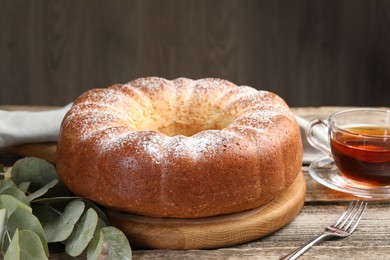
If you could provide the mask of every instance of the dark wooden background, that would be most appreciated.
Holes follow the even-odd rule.
[[[136,78],[146,76],[159,76],[171,79],[179,77],[199,78],[208,77],[220,77],[241,85],[246,85],[275,92],[284,98],[290,106],[344,105],[349,106],[390,106],[390,0],[293,0],[289,1],[231,0],[84,0],[80,1],[64,0],[0,0],[0,105],[63,105],[70,102],[87,89],[105,87],[114,83],[124,83]]]

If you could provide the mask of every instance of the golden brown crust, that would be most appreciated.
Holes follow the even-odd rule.
[[[240,87],[221,79],[204,79],[195,81],[183,78],[170,81],[159,78],[142,78],[123,85],[115,85],[106,89],[91,90],[79,97],[63,120],[57,152],[57,168],[60,178],[73,192],[110,208],[153,217],[196,218],[237,212],[257,207],[271,200],[294,181],[301,168],[302,150],[299,128],[291,111],[282,99],[273,93],[257,90],[244,86]]]

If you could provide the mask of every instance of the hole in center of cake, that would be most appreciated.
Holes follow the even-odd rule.
[[[169,136],[183,135],[184,136],[191,136],[196,134],[202,131],[209,130],[221,130],[222,128],[221,126],[215,125],[206,126],[200,125],[194,125],[182,124],[175,122],[174,121],[171,125],[163,126],[159,127],[156,131]]]
[[[182,114],[176,113],[161,115],[154,117],[152,115],[150,126],[149,130],[154,130],[159,132],[168,136],[174,136],[179,135],[188,136],[192,136],[200,132],[208,130],[221,130],[228,126],[232,122],[233,118],[231,116],[222,114],[220,111],[213,111],[213,113],[195,114],[187,113],[189,114]]]

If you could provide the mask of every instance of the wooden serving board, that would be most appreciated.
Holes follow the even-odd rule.
[[[131,245],[137,248],[170,249],[206,249],[224,247],[243,243],[263,237],[281,228],[290,222],[300,211],[305,201],[306,189],[306,184],[304,176],[300,173],[293,184],[272,201],[262,207],[247,211],[228,215],[196,219],[153,218],[107,210],[106,212],[111,224],[122,230],[128,238]]]
[[[29,156],[33,157],[37,157],[43,159],[52,163],[55,164],[56,159],[56,155],[57,143],[53,142],[48,142],[46,143],[38,143],[24,144],[6,147],[5,150],[9,153],[11,153],[19,155],[25,157]]]

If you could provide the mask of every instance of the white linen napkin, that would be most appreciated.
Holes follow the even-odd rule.
[[[71,104],[68,105],[60,109],[45,111],[34,112],[26,111],[8,111],[0,110],[0,149],[8,146],[26,143],[45,142],[57,141],[60,127],[62,120],[66,113],[71,108]]]
[[[0,110],[0,149],[8,146],[27,143],[48,142],[53,142],[57,141],[60,127],[62,120],[66,113],[70,108],[72,104],[69,104],[62,108],[54,110],[37,112],[19,111],[8,111]],[[325,155],[313,147],[306,140],[305,129],[309,122],[306,119],[296,116],[299,126],[300,124],[304,150],[303,163],[307,164]],[[326,139],[326,133],[321,133]]]

